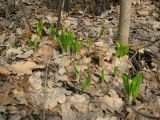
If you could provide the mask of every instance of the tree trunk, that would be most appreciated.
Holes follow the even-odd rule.
[[[130,22],[131,16],[131,6],[132,2],[131,1],[133,0],[120,0],[120,14],[119,29],[119,38],[120,42],[124,44],[128,44],[129,40],[128,41],[129,37]]]

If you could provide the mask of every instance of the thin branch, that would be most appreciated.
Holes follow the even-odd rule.
[[[61,19],[62,7],[64,3],[64,0],[59,0],[58,13],[58,18],[56,26],[56,36],[58,36],[59,29],[61,24],[60,21],[61,23]]]

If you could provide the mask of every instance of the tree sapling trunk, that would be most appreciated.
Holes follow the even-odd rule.
[[[124,44],[128,44],[129,40],[128,41],[129,37],[130,22],[131,16],[131,8],[132,0],[120,0],[120,13],[119,28],[119,32],[118,30],[119,34],[119,38],[120,42]]]
[[[64,0],[59,0],[58,9],[58,18],[56,26],[56,36],[58,36],[58,32],[61,24],[60,21],[61,23],[61,17],[62,9],[64,2]]]

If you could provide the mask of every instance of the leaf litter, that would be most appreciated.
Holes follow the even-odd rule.
[[[26,106],[32,110],[30,115],[34,116],[38,115],[42,116],[41,110],[44,106],[44,97],[45,99],[45,110],[51,111],[54,116],[50,119],[58,118],[64,120],[84,120],[88,119],[97,120],[116,120],[126,118],[130,119],[131,117],[136,119],[139,117],[131,110],[125,111],[125,104],[124,97],[117,91],[116,87],[123,89],[122,84],[121,74],[125,71],[132,67],[128,60],[127,56],[120,58],[113,56],[115,49],[112,39],[114,39],[116,32],[115,23],[117,25],[117,17],[116,15],[110,20],[104,19],[108,29],[101,41],[95,42],[92,49],[82,48],[81,53],[76,56],[71,56],[67,54],[60,54],[54,46],[53,41],[49,41],[50,37],[39,38],[40,45],[36,50],[29,48],[23,41],[23,45],[16,48],[11,47],[9,43],[15,39],[19,34],[25,34],[20,30],[24,30],[17,26],[18,35],[12,34],[8,37],[3,32],[1,44],[8,47],[3,57],[7,61],[0,69],[0,81],[1,86],[0,95],[2,99],[0,101],[0,109],[8,109],[11,113],[9,117],[11,119],[19,119],[23,117],[19,114],[21,110],[27,111]],[[145,97],[146,100],[150,100],[150,102],[138,100],[134,106],[140,111],[151,112],[158,116],[158,109],[160,108],[159,85],[156,78],[156,72],[148,69],[147,68],[143,76],[149,76],[144,78],[141,89],[142,93]],[[70,16],[63,19],[62,23],[71,27],[80,39],[84,40],[88,37],[97,38],[99,32],[102,25],[102,18],[81,17],[81,21],[79,17]],[[82,82],[85,77],[89,65],[92,69],[90,74],[92,79],[89,85],[84,92],[81,92],[81,86]],[[77,81],[73,74],[73,68],[72,64],[73,62],[80,68],[80,80]],[[138,8],[135,17],[146,19],[143,15],[150,16],[150,8],[147,12]],[[140,33],[145,33],[143,34],[136,34],[137,36],[132,37],[136,39],[144,37],[148,39],[145,29],[151,29],[147,27],[142,27],[142,29],[138,28]],[[104,67],[104,73],[105,75],[104,82],[100,82],[101,76],[101,68]],[[150,19],[149,23],[152,23],[155,30],[152,35],[157,34],[157,20],[154,24]],[[114,67],[118,65],[118,75],[113,79]],[[47,17],[52,19],[49,20],[55,22],[54,13],[50,12]],[[98,63],[91,56],[94,52],[99,60]],[[40,11],[44,11],[49,10],[45,7],[40,9]],[[37,15],[37,18],[45,17],[45,15]],[[46,77],[46,65],[48,64],[48,72]],[[14,31],[15,22],[10,28]],[[44,86],[44,81],[47,81],[47,87]],[[141,4],[139,0],[133,4]],[[8,80],[7,76],[11,77],[11,81]],[[37,19],[32,23],[36,25]],[[32,40],[37,35],[32,35]],[[24,117],[24,119],[28,117],[27,113]],[[25,107],[18,107],[19,104]],[[41,4],[41,0],[36,3]],[[34,6],[36,10],[38,6]],[[141,26],[144,24],[139,24],[137,25]],[[130,32],[134,33],[134,29]],[[114,25],[110,24],[110,22],[115,24]],[[47,63],[50,58],[50,63]],[[29,3],[30,6],[34,5]],[[98,29],[97,26],[101,26]],[[139,97],[140,100],[143,98]]]

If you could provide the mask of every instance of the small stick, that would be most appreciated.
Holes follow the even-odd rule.
[[[30,30],[32,31],[32,29],[28,19],[26,14],[22,0],[20,0],[20,5],[23,12],[24,16],[26,20],[26,22]]]
[[[59,0],[58,13],[58,18],[56,28],[56,36],[58,36],[58,32],[60,27],[61,22],[60,24],[61,20],[62,7],[65,0]]]

